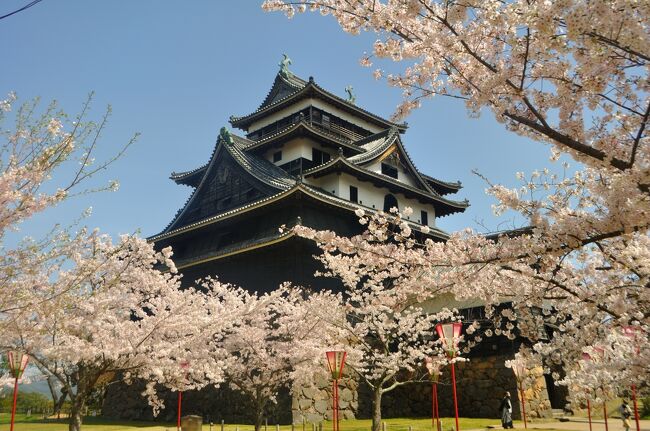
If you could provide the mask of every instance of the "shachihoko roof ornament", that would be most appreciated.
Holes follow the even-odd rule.
[[[350,85],[349,85],[345,87],[345,91],[348,95],[348,97],[346,101],[352,104],[356,104],[356,97],[353,92],[353,87]]]
[[[283,58],[279,64],[280,68],[280,75],[286,79],[288,79],[292,77],[292,73],[290,72],[288,68],[292,63],[291,59],[289,58],[287,54],[283,53]]]
[[[234,145],[234,141],[228,128],[224,126],[220,130],[220,137],[226,144],[230,145]]]

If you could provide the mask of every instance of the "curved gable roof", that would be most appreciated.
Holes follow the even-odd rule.
[[[206,164],[195,169],[188,171],[178,173],[174,172],[171,173],[170,178],[175,182],[180,185],[187,185],[193,187],[197,187],[202,178],[206,168],[207,168],[208,164]]]
[[[276,191],[287,190],[297,183],[295,179],[285,171],[266,160],[243,150],[253,142],[232,134],[232,143],[227,143],[220,135],[217,141],[210,160],[206,166],[191,172],[195,175],[202,174],[197,186],[182,208],[177,212],[173,219],[161,233],[165,233],[178,227],[184,216],[188,211],[193,202],[197,200],[205,186],[208,179],[222,157],[229,157],[233,160],[256,181]]]
[[[271,88],[263,102],[256,111],[259,111],[297,92],[306,86],[307,82],[300,78],[292,74],[286,77],[279,73],[278,73],[275,78]]]
[[[326,163],[304,171],[303,174],[306,177],[327,175],[333,172],[338,172],[345,170],[351,173],[373,181],[377,181],[385,186],[394,188],[398,191],[405,194],[409,194],[433,203],[436,205],[437,211],[436,216],[443,216],[458,212],[463,212],[469,205],[468,201],[456,201],[445,198],[434,192],[413,187],[389,176],[369,170],[357,164],[354,164],[344,157],[339,156]]]
[[[278,77],[275,78],[274,85],[267,96],[264,101],[257,110],[249,114],[242,116],[231,116],[229,120],[232,126],[248,131],[249,126],[257,120],[288,106],[306,97],[318,97],[331,104],[358,116],[381,127],[396,127],[401,131],[405,131],[407,127],[406,123],[399,124],[378,116],[326,90],[315,83],[312,76],[303,87],[291,92],[287,91],[285,96],[282,97],[279,90],[274,90]],[[301,78],[293,77],[292,79],[298,80],[304,82]],[[280,84],[287,87],[290,84]],[[285,80],[281,76],[280,80]]]

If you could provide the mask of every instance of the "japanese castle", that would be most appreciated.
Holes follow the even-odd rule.
[[[345,99],[322,88],[311,78],[304,80],[290,73],[286,56],[268,94],[257,109],[250,114],[230,118],[230,125],[242,132],[236,133],[222,127],[208,163],[195,169],[170,175],[172,180],[193,190],[187,201],[163,231],[149,239],[159,248],[171,245],[174,251],[174,260],[186,284],[204,276],[217,276],[222,281],[236,284],[252,291],[269,291],[286,281],[312,289],[341,288],[337,279],[313,276],[322,267],[314,257],[319,251],[313,242],[296,236],[290,228],[299,223],[317,229],[333,230],[341,235],[355,235],[365,230],[355,212],[361,209],[366,213],[411,207],[413,212],[407,221],[418,238],[444,241],[449,236],[435,225],[437,218],[465,211],[469,203],[448,198],[460,190],[460,183],[440,180],[419,171],[407,153],[404,141],[407,125],[394,123],[359,107],[349,86]],[[521,341],[497,337],[471,350],[472,366],[458,365],[459,387],[463,394],[460,407],[465,416],[498,417],[500,398],[505,390],[516,391],[517,387],[512,371],[504,366],[504,361],[513,357]],[[184,394],[192,412],[237,423],[248,420],[249,413],[235,391],[211,388]],[[283,394],[268,415],[277,423],[321,422],[327,416],[329,403],[318,392],[299,391],[292,396]],[[387,417],[431,415],[430,386],[414,385],[386,394],[382,411]],[[152,419],[151,412],[141,394],[144,386],[129,388],[114,385],[106,397],[103,412],[108,417],[139,419]],[[545,416],[554,407],[563,406],[566,399],[540,367],[536,371],[534,395],[527,399],[527,409],[532,415]],[[341,411],[344,418],[370,417],[369,394],[352,379],[344,392],[346,405]],[[451,396],[448,385],[442,385],[440,411],[452,414]],[[167,407],[160,419],[170,420],[175,417],[174,394],[167,392]],[[459,308],[466,314],[483,309],[475,304]],[[519,401],[515,396],[513,409],[518,418]],[[445,297],[440,304],[447,306]]]
[[[171,174],[171,180],[193,189],[191,196],[164,230],[150,239],[159,248],[171,245],[174,251],[174,260],[187,282],[209,275],[218,275],[220,280],[237,284],[250,290],[264,291],[272,289],[285,281],[312,287],[332,286],[333,280],[313,277],[319,265],[312,256],[318,250],[309,241],[296,237],[290,228],[298,223],[317,229],[332,230],[342,235],[354,235],[363,231],[355,211],[362,209],[368,213],[410,206],[414,210],[408,220],[413,231],[425,238],[444,240],[449,236],[436,226],[436,218],[464,211],[469,203],[447,198],[460,190],[461,183],[440,180],[419,171],[406,151],[403,139],[408,125],[392,122],[359,107],[350,87],[346,88],[349,97],[342,98],[320,87],[311,76],[306,81],[290,73],[286,56],[268,94],[258,108],[248,115],[230,117],[230,124],[242,133],[233,133],[223,126],[207,164],[188,171]]]

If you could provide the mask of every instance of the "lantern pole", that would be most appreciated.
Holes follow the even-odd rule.
[[[432,385],[432,428],[436,431],[440,431],[440,424],[438,410],[438,406],[437,387],[440,375],[440,371],[439,364],[434,363],[434,358],[428,356],[425,360],[425,366],[427,369]]]
[[[340,428],[339,417],[338,382],[342,376],[342,374],[347,354],[345,351],[328,351],[326,354],[327,364],[333,380],[332,395],[332,423],[333,431],[339,431]]]
[[[11,416],[10,431],[14,431],[14,425],[16,409],[17,402],[18,386],[18,377],[15,377],[14,384],[13,394],[13,398],[12,411]]]
[[[460,431],[459,427],[457,395],[455,373],[455,364],[453,361],[457,354],[457,347],[462,327],[462,323],[458,322],[442,324],[441,323],[437,324],[435,328],[441,340],[449,358],[452,359],[451,364],[452,387],[453,395],[455,418],[456,431]]]
[[[436,427],[436,431],[441,431],[441,426],[438,408],[438,401],[437,386],[438,386],[437,382],[433,384],[433,393],[434,397],[435,413]]]
[[[589,423],[589,431],[592,431],[592,425],[591,410],[590,401],[591,400],[587,399],[588,421]]]
[[[518,385],[519,396],[521,401],[522,412],[524,423],[525,428],[527,429],[527,421],[525,405],[526,401],[525,394],[523,387],[523,381],[525,377],[526,373],[526,366],[525,361],[521,358],[517,358],[512,365],[512,368],[516,378]]]
[[[523,417],[524,421],[525,429],[527,429],[527,422],[525,404],[526,403],[525,394],[523,388],[522,382],[520,380],[519,385],[519,389],[521,398],[522,408]]]
[[[459,427],[458,412],[457,394],[456,389],[455,369],[455,365],[452,361],[451,365],[452,385],[453,393],[453,397],[455,413],[455,419],[456,431],[460,431]]]
[[[626,326],[622,328],[624,336],[633,339],[634,343],[636,347],[636,352],[638,355],[640,351],[636,337],[637,331],[640,331],[639,327],[635,326]],[[636,426],[636,430],[640,431],[640,422],[637,403],[636,394],[636,385],[632,383],[631,387],[634,412]]]
[[[22,375],[27,365],[29,358],[27,354],[13,351],[9,351],[7,357],[8,355],[9,368],[14,380],[13,400],[11,417],[10,422],[10,431],[14,431],[15,416],[17,404],[18,386],[18,382]]]
[[[640,431],[640,422],[637,403],[636,392],[636,385],[632,384],[631,388],[632,392],[632,397],[634,409],[636,428],[637,431]]]
[[[603,401],[603,410],[605,425],[605,430],[608,431],[608,423],[607,410],[606,401]]]
[[[177,417],[177,431],[181,431],[181,420],[182,400],[182,391],[178,391],[178,398]]]
[[[177,431],[181,431],[181,426],[182,404],[182,397],[183,391],[179,389],[178,394],[177,419]],[[186,371],[189,366],[189,361],[184,360],[180,364],[180,368]],[[185,373],[185,380],[187,380],[187,370]]]

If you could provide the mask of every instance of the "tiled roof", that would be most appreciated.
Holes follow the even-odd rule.
[[[304,183],[299,183],[287,190],[281,191],[276,194],[242,206],[195,222],[172,230],[166,231],[148,238],[148,240],[153,242],[184,233],[206,225],[218,222],[279,200],[289,196],[294,193],[300,191],[310,196],[323,201],[328,202],[351,211],[355,211],[359,209],[372,213],[378,212],[378,210],[369,208],[359,204],[343,199],[322,191],[314,187]],[[436,227],[429,227],[429,235],[442,239],[447,239],[449,236],[446,232]],[[406,220],[416,231],[422,231],[422,225]]]
[[[377,123],[390,127],[396,127],[401,130],[406,130],[407,126],[405,123],[401,124],[396,123],[378,116],[324,89],[315,83],[311,76],[309,80],[303,87],[291,92],[287,92],[284,97],[275,96],[271,96],[274,92],[275,83],[279,79],[276,77],[274,85],[264,101],[257,110],[249,114],[239,117],[231,115],[230,122],[234,127],[245,128],[257,118],[269,112],[273,112],[282,106],[302,96],[306,96],[311,94],[318,95],[345,108],[361,114]],[[305,82],[299,78],[295,77],[292,78]]]
[[[295,131],[301,128],[321,137],[332,141],[332,144],[346,147],[354,150],[358,152],[364,151],[359,146],[339,137],[320,128],[315,127],[311,125],[306,120],[302,120],[296,123],[293,123],[277,132],[255,141],[250,141],[251,143],[246,149],[247,151],[261,147],[275,141],[277,139]]]
[[[430,186],[440,193],[442,195],[458,192],[462,187],[461,181],[453,182],[448,182],[441,180],[435,178],[425,174],[421,174],[424,179],[429,182]]]
[[[262,237],[258,237],[217,249],[205,254],[186,259],[175,261],[176,267],[179,270],[192,266],[215,260],[236,254],[272,244],[294,237],[296,235],[291,229],[283,232],[277,232],[273,234]]]
[[[307,82],[291,73],[288,77],[283,76],[280,72],[276,76],[272,86],[263,102],[257,110],[258,111],[297,92],[306,86]]]
[[[234,141],[234,145],[223,144],[224,146],[238,163],[253,176],[266,184],[279,189],[287,189],[291,187],[296,183],[296,179],[284,170],[278,167],[269,161],[245,150],[253,141],[231,134]]]
[[[432,200],[446,207],[447,211],[442,216],[453,213],[464,211],[470,204],[466,201],[459,202],[447,199],[441,196],[435,192],[431,192],[413,187],[386,175],[366,169],[358,165],[352,163],[345,158],[340,156],[326,163],[304,171],[302,175],[308,176],[334,169],[336,165],[342,165],[354,171],[356,171],[368,177],[374,178],[402,189],[414,193]]]
[[[295,178],[290,175],[285,171],[266,160],[253,154],[243,150],[254,141],[231,134],[233,141],[233,145],[228,144],[219,136],[209,162],[204,170],[200,181],[192,194],[185,203],[185,204],[176,214],[173,219],[163,231],[163,233],[168,231],[173,228],[193,201],[199,194],[201,187],[209,175],[211,169],[214,167],[219,151],[227,151],[237,163],[241,165],[247,172],[260,181],[278,190],[286,190],[296,183]]]
[[[349,161],[356,164],[362,164],[371,161],[382,154],[393,144],[395,139],[399,132],[396,128],[391,128],[365,138],[359,141],[355,141],[355,144],[364,149],[363,153],[347,158]]]

